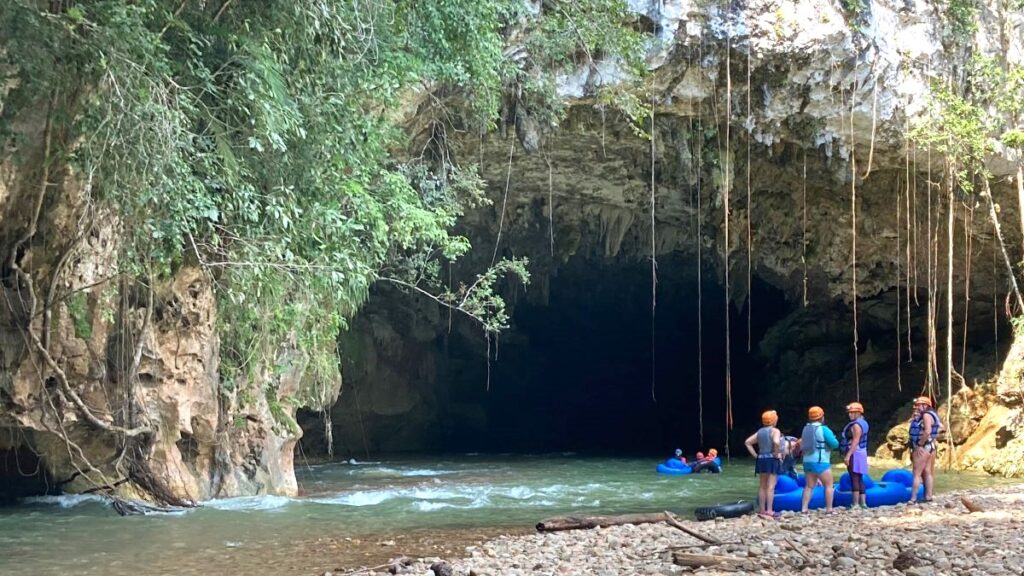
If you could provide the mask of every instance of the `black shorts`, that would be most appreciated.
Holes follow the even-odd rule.
[[[782,472],[782,461],[773,456],[765,457],[759,456],[755,462],[755,474],[772,474],[777,475]]]

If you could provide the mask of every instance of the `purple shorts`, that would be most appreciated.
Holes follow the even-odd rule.
[[[849,471],[855,473],[866,474],[869,468],[866,450],[859,449],[854,451],[851,460]]]

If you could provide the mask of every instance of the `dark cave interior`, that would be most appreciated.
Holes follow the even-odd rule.
[[[492,364],[490,391],[478,397],[487,410],[489,427],[484,441],[491,450],[530,451],[563,450],[614,453],[668,453],[677,446],[688,452],[725,445],[725,298],[719,278],[706,270],[702,275],[700,297],[694,260],[672,255],[659,261],[658,290],[652,330],[651,264],[635,260],[597,261],[574,257],[551,279],[548,304],[518,303],[514,310],[514,330],[500,341],[497,361]],[[790,309],[782,294],[755,278],[752,285],[751,352],[747,350],[747,309],[729,306],[734,419],[749,420],[759,409],[756,393],[751,393],[757,378],[756,344],[768,327],[787,314]],[[701,320],[701,343],[698,339],[698,315]]]

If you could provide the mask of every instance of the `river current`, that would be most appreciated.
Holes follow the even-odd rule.
[[[184,513],[120,518],[97,496],[55,496],[28,498],[16,507],[0,508],[0,575],[124,575],[261,574],[310,576],[321,572],[377,563],[398,555],[463,555],[462,547],[501,533],[526,533],[542,518],[567,513],[609,514],[671,510],[691,518],[694,507],[754,497],[757,485],[750,462],[736,461],[720,475],[661,476],[654,472],[657,459],[580,457],[572,454],[540,456],[466,454],[433,458],[402,458],[297,466],[300,497],[261,496],[215,500]],[[998,481],[983,475],[960,473],[939,475],[938,490],[986,486]]]

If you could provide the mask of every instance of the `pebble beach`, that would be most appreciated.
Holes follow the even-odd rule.
[[[712,545],[666,523],[609,526],[593,529],[496,537],[479,545],[467,546],[461,558],[396,558],[390,565],[325,572],[320,576],[406,574],[425,576],[505,576],[586,575],[603,576],[661,574],[883,574],[919,576],[938,575],[1024,575],[1024,484],[939,493],[931,503],[917,505],[905,504],[861,510],[844,510],[832,516],[815,510],[806,515],[787,513],[775,520],[749,515],[739,518],[699,522],[683,519],[684,526],[721,543]]]

